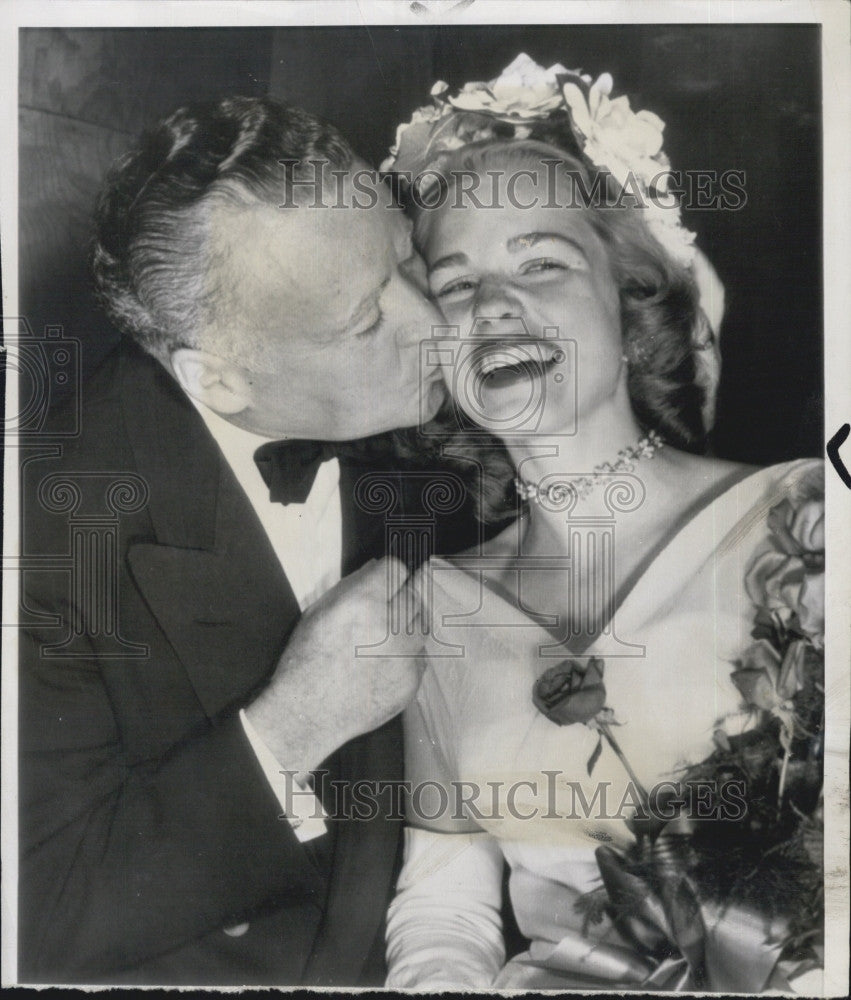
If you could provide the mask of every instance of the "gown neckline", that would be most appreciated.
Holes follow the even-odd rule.
[[[803,458],[759,468],[729,482],[717,491],[709,491],[687,514],[680,525],[634,573],[627,589],[616,601],[611,613],[601,632],[616,619],[620,628],[625,631],[641,624],[643,617],[654,613],[678,592],[684,578],[694,574],[698,561],[702,562],[710,553],[722,547],[727,536],[735,529],[740,534],[739,522],[742,504],[737,502],[733,518],[718,518],[719,509],[731,502],[742,488],[753,492],[764,491],[766,482],[784,478],[792,468],[820,461],[814,458]],[[764,520],[769,509],[780,501],[773,490],[771,497],[750,515],[746,524],[752,525]],[[715,518],[716,524],[708,547],[696,545],[707,516]],[[488,589],[515,609],[517,604],[507,598],[503,587],[487,582]],[[593,652],[597,637],[583,648],[571,651],[578,656],[586,656]],[[685,560],[678,556],[684,544],[693,550],[693,556]],[[529,624],[536,624],[551,637],[551,632],[526,613]],[[652,589],[644,586],[651,575],[655,581]],[[439,558],[435,561],[451,564],[453,560]],[[753,507],[755,500],[744,506]]]
[[[680,590],[685,578],[693,576],[698,566],[714,553],[721,553],[727,549],[729,535],[734,531],[738,539],[753,526],[764,523],[768,510],[780,501],[774,490],[763,504],[756,505],[758,495],[765,494],[768,483],[782,479],[794,467],[820,461],[816,459],[799,459],[764,467],[739,478],[709,497],[707,503],[701,503],[649,560],[615,609],[621,625],[630,628],[639,624],[648,614],[656,614],[660,606],[671,601]],[[713,520],[713,532],[705,536],[705,544],[699,544],[704,528],[704,523],[710,516]],[[727,518],[722,512],[733,502],[735,507]],[[652,588],[642,586],[652,574],[654,584]],[[692,554],[684,560],[681,553],[684,547]],[[750,512],[742,525],[743,509]],[[742,501],[750,494],[751,499]]]

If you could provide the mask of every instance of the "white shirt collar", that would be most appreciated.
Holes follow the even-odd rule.
[[[189,397],[240,483],[253,502],[259,494],[265,496],[268,503],[268,488],[254,460],[254,452],[262,445],[278,439],[260,435],[235,425],[192,396]],[[299,510],[309,507],[320,511],[339,486],[339,463],[336,458],[322,463],[305,504],[287,504],[288,508]]]
[[[249,500],[284,570],[301,608],[306,608],[340,579],[342,552],[342,518],[339,488],[340,468],[338,459],[334,458],[321,464],[310,492],[304,504],[291,503],[286,505],[270,502],[268,488],[253,458],[257,448],[273,439],[239,428],[193,398],[193,403]]]

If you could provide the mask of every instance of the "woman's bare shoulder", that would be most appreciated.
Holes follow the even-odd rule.
[[[672,463],[671,496],[675,506],[685,510],[695,505],[702,506],[738,483],[759,472],[761,466],[709,456],[695,455],[683,452],[671,452]]]

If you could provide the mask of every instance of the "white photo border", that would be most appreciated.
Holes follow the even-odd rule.
[[[826,439],[851,420],[851,340],[847,318],[851,315],[851,189],[846,180],[851,157],[851,31],[846,0],[702,0],[648,0],[637,5],[633,0],[522,0],[475,0],[442,16],[415,14],[407,0],[288,0],[228,2],[145,0],[122,2],[99,0],[40,2],[6,1],[0,11],[0,72],[2,79],[0,114],[4,152],[0,181],[0,236],[2,240],[3,316],[18,316],[17,245],[17,151],[18,27],[141,27],[339,25],[629,24],[648,23],[684,24],[813,23],[822,24],[824,252],[825,410]],[[827,581],[827,669],[825,781],[825,892],[827,946],[823,996],[843,996],[848,994],[849,886],[848,736],[851,723],[851,636],[846,612],[851,605],[851,575],[847,558],[851,553],[851,493],[827,465],[828,572]],[[17,757],[16,638],[13,629],[3,629],[2,782],[3,808],[2,985],[16,982]],[[5,556],[15,558],[19,523],[16,451],[5,449],[4,527]],[[17,615],[17,573],[3,572],[3,622]],[[7,412],[16,412],[16,380],[6,380]],[[845,463],[851,467],[851,441],[844,448]]]

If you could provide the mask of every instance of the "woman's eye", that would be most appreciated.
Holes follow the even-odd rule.
[[[554,259],[537,259],[523,264],[520,269],[520,274],[539,273],[555,270],[559,270],[566,271],[572,269],[567,262]]]
[[[454,280],[444,285],[434,293],[436,298],[440,298],[455,295],[459,295],[474,290],[476,286],[475,280],[466,277]]]

